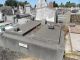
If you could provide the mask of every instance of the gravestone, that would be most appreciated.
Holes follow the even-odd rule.
[[[19,13],[22,14],[24,13],[23,8],[24,7],[19,6]]]
[[[55,22],[56,24],[56,10],[54,9],[55,10],[51,9],[48,9],[48,14],[46,18],[46,21],[49,22]]]
[[[32,5],[28,4],[24,6],[25,14],[31,14],[31,6]]]
[[[79,15],[80,13],[80,8],[79,10]]]
[[[3,18],[2,14],[3,15],[1,11],[0,12],[0,22],[3,22],[2,16]]]
[[[47,8],[47,4],[45,0],[38,0],[38,2],[36,8],[36,20],[45,20],[47,14],[46,13]]]
[[[12,11],[13,16],[15,13],[13,8]]]
[[[47,7],[47,3],[46,0],[38,0],[38,2],[36,8],[36,20],[40,20],[38,21],[42,20],[46,20],[52,22],[54,22],[56,19],[56,10],[51,9]],[[50,20],[53,19],[53,21]]]

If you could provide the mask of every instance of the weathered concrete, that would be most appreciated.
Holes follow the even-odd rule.
[[[3,34],[4,35],[0,36],[0,40],[1,42],[0,46],[4,46],[3,47],[11,49],[11,50],[21,52],[25,54],[33,56],[39,58],[43,60],[62,60],[63,59],[64,51],[64,34],[62,30],[60,29],[62,28],[61,25],[57,25],[57,23],[54,27],[56,28],[52,29],[48,29],[48,26],[46,25],[42,25],[39,27],[41,28],[37,28],[37,25],[36,26],[36,28],[30,31],[30,33],[31,34],[25,34],[24,36],[22,35],[21,37],[21,35],[6,33],[7,32],[3,33]],[[31,23],[32,24],[26,25],[29,23],[25,23],[27,24],[21,27],[22,26],[20,26],[23,30],[23,27],[26,31],[27,28],[25,27],[31,27],[31,25],[33,25],[32,29],[36,23],[37,24],[39,23],[40,22],[35,22],[34,20],[35,24]],[[19,43],[25,44],[27,47],[27,48],[19,46]],[[33,30],[36,30],[36,32],[35,33],[31,33]],[[20,32],[15,32],[18,33]],[[38,30],[36,29],[38,29],[40,29]]]

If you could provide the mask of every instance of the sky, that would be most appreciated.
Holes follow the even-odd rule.
[[[49,2],[54,1],[58,3],[58,4],[63,3],[65,4],[67,1],[70,1],[74,3],[75,2],[76,3],[80,3],[80,0],[47,0],[47,2]],[[20,1],[28,1],[33,7],[37,2],[39,0],[17,0]],[[6,0],[0,0],[0,3],[3,4],[4,4]]]

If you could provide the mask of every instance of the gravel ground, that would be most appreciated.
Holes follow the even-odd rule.
[[[0,48],[0,60],[18,60],[16,59],[27,57],[27,56],[21,53],[13,51],[11,51],[8,49],[7,48],[5,49],[1,47]]]
[[[27,56],[26,55],[19,52],[12,51],[6,48],[7,49],[5,49],[1,47],[0,48],[0,60],[41,60],[33,57]]]

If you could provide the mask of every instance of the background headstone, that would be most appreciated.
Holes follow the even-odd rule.
[[[23,8],[24,7],[19,6],[19,13],[22,14],[24,13]]]
[[[31,6],[32,5],[28,4],[24,6],[25,14],[31,14]]]
[[[0,21],[3,21],[2,16],[3,18],[1,10],[0,13]]]
[[[38,2],[36,8],[36,20],[45,20],[45,19],[47,15],[46,12],[47,14],[46,10],[47,12],[47,4],[45,0],[38,0]]]
[[[42,20],[46,20],[50,22],[53,22],[56,20],[56,10],[54,9],[55,10],[48,8],[46,0],[38,0],[38,2],[36,8],[36,20],[40,20],[38,21]],[[51,20],[52,18],[52,21]]]

